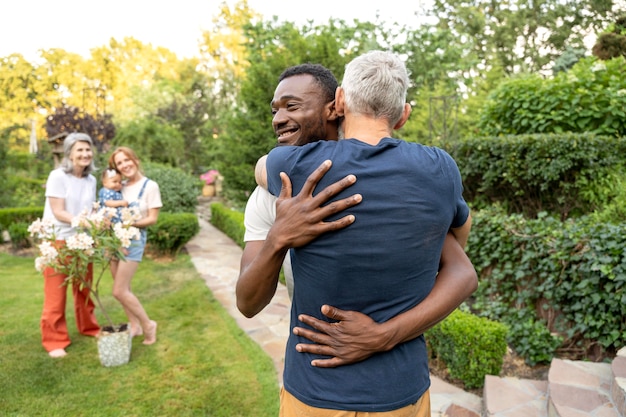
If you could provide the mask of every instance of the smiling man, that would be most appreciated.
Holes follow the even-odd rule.
[[[238,308],[247,317],[253,317],[269,304],[276,291],[280,270],[283,265],[289,294],[293,297],[293,278],[288,249],[305,245],[325,233],[349,226],[354,220],[353,216],[347,215],[333,221],[327,221],[328,217],[359,203],[360,195],[353,195],[327,205],[329,199],[354,183],[355,177],[348,176],[313,196],[315,186],[330,167],[322,165],[310,175],[309,180],[299,194],[291,198],[290,184],[286,181],[284,191],[278,199],[263,188],[257,187],[247,202],[245,214],[245,243],[236,290]],[[344,311],[327,305],[321,310],[335,322],[331,325],[306,314],[301,316],[307,327],[297,327],[293,330],[315,343],[298,344],[299,353],[311,352],[329,356],[325,359],[316,359],[312,364],[319,367],[335,367],[361,361],[376,353],[418,336],[443,319],[458,306],[475,290],[477,283],[475,270],[462,248],[451,233],[447,235],[441,255],[441,266],[431,293],[418,305],[381,326],[369,317],[357,311]],[[322,134],[327,140],[338,140],[340,119],[335,109],[335,92],[338,85],[336,78],[327,68],[316,64],[303,64],[286,69],[281,75],[272,101],[273,125],[279,145],[302,145],[320,140]]]

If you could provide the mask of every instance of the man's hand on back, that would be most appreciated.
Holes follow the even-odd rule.
[[[313,192],[319,181],[330,168],[332,164],[331,161],[325,161],[314,172],[310,174],[298,195],[292,197],[292,187],[290,179],[285,173],[281,173],[282,189],[276,204],[276,219],[268,235],[268,240],[275,239],[279,247],[293,248],[306,245],[323,233],[344,228],[353,223],[355,219],[353,215],[349,214],[339,219],[329,222],[323,221],[328,217],[360,203],[362,199],[361,194],[355,194],[349,197],[324,205],[329,200],[343,190],[354,184],[357,178],[352,174],[330,185],[313,197]]]

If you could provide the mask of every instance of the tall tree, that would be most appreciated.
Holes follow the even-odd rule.
[[[462,41],[470,45],[477,61],[485,65],[489,65],[497,61],[506,73],[548,71],[555,58],[559,56],[567,47],[578,48],[584,47],[585,37],[594,34],[613,17],[614,0],[510,0],[504,1],[482,0],[434,0],[433,12],[439,19],[441,26],[452,31]]]
[[[4,132],[2,138],[8,149],[27,147],[30,133],[30,120],[37,118],[39,107],[37,103],[43,92],[43,87],[37,75],[36,67],[27,61],[18,53],[0,59],[0,130]]]
[[[56,109],[55,113],[48,116],[46,122],[46,131],[49,137],[53,137],[62,133],[82,132],[88,134],[92,139],[99,153],[101,153],[106,150],[106,146],[115,135],[115,127],[112,122],[110,114],[99,115],[93,116],[76,107],[68,106],[64,106]]]
[[[117,121],[128,121],[137,116],[137,108],[132,99],[132,90],[148,88],[161,79],[179,79],[180,62],[174,53],[164,47],[154,47],[149,44],[145,44],[131,37],[127,37],[120,41],[112,38],[108,45],[92,49],[92,58],[89,62],[88,78],[92,81],[88,87],[102,89],[106,98],[105,103],[107,112],[112,113]]]

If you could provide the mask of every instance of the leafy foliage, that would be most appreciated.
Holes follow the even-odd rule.
[[[197,216],[192,213],[169,213],[165,212],[160,214],[157,223],[148,228],[150,248],[156,249],[157,253],[171,255],[177,255],[182,248],[197,234],[200,229]]]
[[[195,213],[195,209],[197,204],[197,196],[200,194],[201,182],[198,178],[187,173],[180,169],[156,163],[146,163],[144,166],[145,175],[159,185],[163,206],[160,211],[171,213]]]
[[[490,66],[500,66],[508,75],[522,71],[539,72],[549,70],[551,64],[567,47],[578,48],[584,47],[584,39],[587,34],[596,30],[613,17],[613,1],[580,0],[576,1],[544,0],[533,1],[525,0],[514,0],[506,2],[494,2],[487,0],[478,0],[471,2],[460,0],[434,0],[433,15],[438,18],[439,26],[450,29],[453,38],[459,39],[465,48],[464,58],[475,62],[474,71],[481,73]]]
[[[623,192],[620,179],[626,177],[626,167],[622,156],[626,150],[626,139],[588,134],[561,134],[557,135],[528,135],[489,137],[473,137],[459,142],[451,152],[458,163],[464,182],[464,197],[478,208],[498,203],[510,213],[522,213],[533,218],[544,210],[563,218],[590,213],[613,202],[615,196]]]
[[[615,23],[608,28],[605,32],[600,35],[592,49],[593,55],[602,60],[609,60],[613,58],[621,57],[626,58],[626,14],[617,19]]]
[[[36,155],[27,152],[11,151],[4,154],[4,158],[2,158],[2,145],[0,141],[0,158],[4,159],[0,165],[6,164],[3,170],[0,166],[0,174],[4,179],[0,184],[0,207],[20,207],[37,206],[43,204],[44,200],[45,186],[47,176],[53,168],[53,162],[48,149],[44,149]]]
[[[481,115],[479,127],[482,135],[515,135],[541,133],[561,133],[566,132],[583,133],[594,133],[600,135],[626,136],[626,59],[621,57],[605,61],[599,61],[595,58],[587,58],[580,61],[569,72],[561,72],[551,79],[544,79],[538,74],[516,77],[502,83],[490,95]]]
[[[579,60],[585,56],[586,50],[583,48],[573,48],[568,46],[561,56],[558,57],[555,61],[552,70],[554,74],[566,71],[573,67]]]
[[[45,201],[45,180],[26,178],[22,176],[8,175],[4,181],[8,188],[13,189],[13,193],[7,196],[6,207],[28,207],[40,205]]]
[[[136,153],[146,159],[161,164],[176,167],[184,162],[184,140],[181,132],[174,127],[160,122],[154,118],[150,117],[146,117],[132,121],[121,127],[113,142],[114,146],[131,146]]]
[[[509,341],[517,352],[523,352],[530,363],[550,360],[558,347],[581,357],[587,357],[596,346],[608,353],[614,352],[626,338],[626,238],[623,232],[624,224],[597,223],[591,216],[563,222],[553,216],[541,215],[536,219],[526,219],[519,214],[507,215],[495,206],[474,212],[472,232],[468,242],[468,254],[479,274],[479,286],[471,309],[494,320],[502,321],[510,326]]]
[[[211,93],[212,81],[202,74],[187,67],[184,71],[184,79],[176,82],[162,80],[150,88],[134,90],[133,97],[142,109],[141,114],[132,120],[121,123],[114,141],[116,146],[129,145],[145,158],[152,161],[176,167],[193,174],[197,174],[205,170],[212,162],[212,151],[215,141],[213,137],[216,127],[220,125],[216,101]]]

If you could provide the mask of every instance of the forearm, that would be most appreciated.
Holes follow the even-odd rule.
[[[145,217],[135,221],[133,224],[134,227],[143,228],[149,227],[150,226],[156,224],[158,220],[159,208],[153,208],[148,210],[148,215]]]
[[[244,316],[253,317],[269,304],[276,291],[280,270],[288,249],[275,244],[272,240],[247,242],[241,259],[240,272],[236,287],[237,307]]]
[[[393,318],[386,322],[381,324],[382,337],[385,341],[383,350],[390,350],[398,344],[414,339],[425,332],[444,319],[474,292],[477,286],[476,274],[469,273],[463,268],[459,268],[458,272],[452,271],[448,274],[441,274],[437,278],[434,286],[428,297],[412,309]],[[453,287],[455,291],[450,291]]]
[[[466,246],[471,228],[472,220],[471,215],[469,215],[464,225],[460,227],[451,229],[451,231],[463,249]]]
[[[104,204],[106,207],[117,208],[121,207],[125,207],[129,204],[124,200],[108,200],[104,202]]]
[[[71,224],[74,215],[65,210],[65,199],[58,198],[52,197],[48,197],[48,199],[52,213],[57,220],[64,223]]]

